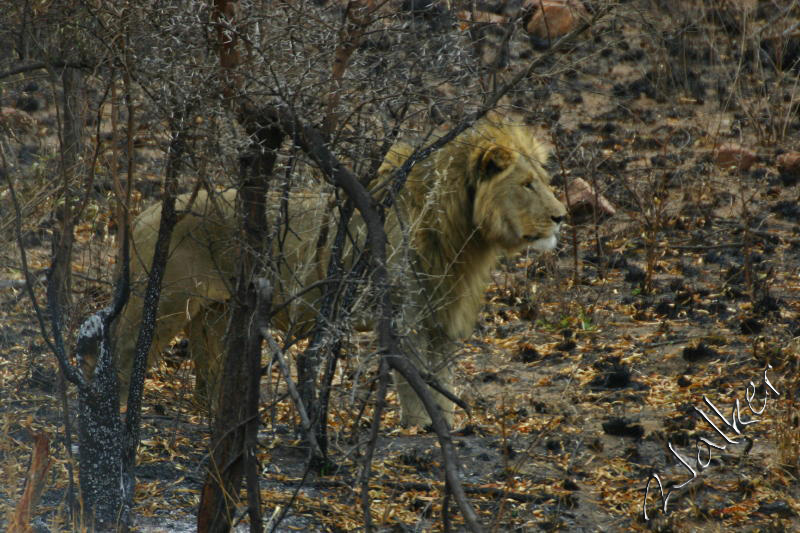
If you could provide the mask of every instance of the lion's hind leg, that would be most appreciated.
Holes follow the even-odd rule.
[[[216,404],[219,393],[224,345],[223,341],[226,329],[228,316],[225,305],[221,303],[215,303],[203,307],[193,315],[186,327],[185,332],[189,341],[189,349],[191,357],[195,364],[196,379],[195,398],[200,405],[212,409]]]

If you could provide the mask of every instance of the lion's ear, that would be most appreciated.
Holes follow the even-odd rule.
[[[481,176],[485,178],[490,178],[509,167],[513,162],[513,154],[506,148],[499,146],[492,146],[485,151],[480,160],[480,166]]]

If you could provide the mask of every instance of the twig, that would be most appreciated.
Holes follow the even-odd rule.
[[[641,344],[641,348],[652,348],[666,346],[682,344],[689,342],[690,338],[680,338],[671,340],[652,343]]]
[[[36,433],[34,437],[34,445],[32,457],[26,481],[25,489],[8,526],[8,533],[26,533],[33,530],[30,524],[32,514],[39,502],[46,483],[46,476],[52,462],[49,456],[49,439],[45,433]]]
[[[288,511],[294,503],[300,491],[304,485],[308,475],[310,473],[312,465],[310,461],[307,461],[303,475],[291,497],[285,506],[281,509],[278,517],[274,520],[271,518],[267,525],[269,528],[270,533],[275,532],[280,524],[288,513]]]
[[[380,313],[377,330],[380,349],[388,365],[403,376],[423,403],[439,440],[447,483],[460,510],[468,529],[475,532],[484,530],[466,496],[458,471],[455,451],[447,424],[428,386],[418,371],[402,353],[392,323],[393,306],[389,288],[386,264],[386,237],[381,216],[372,198],[360,182],[327,148],[324,134],[301,123],[289,109],[270,108],[266,114],[272,114],[282,130],[293,137],[296,143],[318,166],[332,182],[346,193],[361,214],[367,229],[367,241],[372,256],[373,278],[379,292],[378,298]],[[557,41],[547,53],[540,55],[502,87],[493,93],[481,109],[470,115],[449,132],[427,147],[416,150],[389,178],[391,184],[389,191],[380,204],[384,208],[390,207],[414,164],[430,155],[469,127],[497,105],[500,99],[522,80],[526,78],[543,62],[564,47],[566,43],[587,29],[609,10],[606,8],[597,12],[593,18]]]
[[[363,0],[348,1],[339,34],[339,39],[334,54],[334,62],[332,70],[325,114],[323,121],[323,131],[328,137],[332,135],[338,124],[337,108],[341,97],[341,83],[351,56],[361,43],[366,29],[372,22],[371,16],[378,7]]]
[[[496,108],[500,100],[523,80],[529,77],[534,70],[564,48],[569,42],[592,26],[611,10],[611,6],[605,6],[596,12],[590,20],[584,22],[574,30],[560,38],[545,52],[539,55],[529,63],[527,67],[521,70],[502,86],[489,96],[482,107],[478,110],[468,115],[445,134],[426,147],[415,150],[401,166],[394,170],[388,179],[391,184],[389,194],[381,201],[381,205],[386,208],[390,207],[396,195],[402,187],[410,171],[416,163],[425,159],[437,150],[445,145],[471,126],[490,111]]]
[[[34,283],[28,265],[27,256],[21,234],[21,210],[12,180],[3,167],[0,172],[6,179],[15,213],[15,232],[20,254],[22,269],[26,282],[26,288],[39,324],[43,339],[50,349],[56,356],[61,367],[70,381],[85,387],[85,381],[73,366],[67,361],[63,346],[63,339],[60,345],[58,341],[51,339],[42,311],[33,289]],[[60,339],[60,332],[53,332],[56,338]]]
[[[370,507],[369,482],[372,461],[377,442],[381,416],[386,404],[386,396],[388,388],[389,376],[388,364],[382,357],[379,367],[379,386],[367,448],[363,458],[364,464],[359,482],[361,489],[361,501],[365,524],[365,529],[368,533],[373,530]]]
[[[266,327],[261,326],[260,329],[261,334],[266,340],[274,358],[278,361],[279,366],[287,385],[290,395],[296,407],[301,420],[301,425],[315,453],[322,457],[322,454],[304,404],[299,394],[281,349],[274,340]]]
[[[442,499],[442,519],[443,529],[445,533],[449,533],[451,530],[449,506],[450,508],[450,497],[451,493],[448,482],[445,482]]]
[[[471,417],[471,410],[467,402],[438,382],[438,381],[434,375],[430,373],[421,371],[420,375],[426,384],[463,410],[464,410],[467,415]]]
[[[670,245],[670,248],[679,250],[690,251],[705,251],[721,249],[734,248],[739,248],[743,246],[743,243],[724,243],[726,244],[710,245]]]
[[[37,62],[19,66],[0,73],[0,79],[3,79],[12,76],[38,70],[49,69],[65,69],[69,68],[78,69],[90,69],[94,67],[88,63],[80,62],[71,62],[55,61],[53,62]]]
[[[25,285],[38,321],[43,339],[59,362],[58,385],[59,398],[64,422],[65,443],[69,459],[67,463],[68,481],[67,495],[68,511],[70,515],[75,511],[75,487],[73,466],[74,460],[72,449],[72,426],[66,391],[67,387],[66,383],[67,379],[81,386],[86,384],[79,372],[68,363],[62,343],[57,342],[60,337],[60,331],[54,331],[55,343],[51,341],[43,314],[36,298],[33,281],[27,261],[27,256],[21,233],[22,215],[11,177],[6,172],[6,161],[4,152],[0,149],[0,176],[5,176],[7,180],[10,194],[14,208],[14,230],[17,243],[19,248],[23,274],[25,278]]]
[[[458,505],[467,526],[470,530],[476,532],[484,530],[474,510],[468,501],[459,475],[455,450],[448,426],[440,409],[427,385],[423,380],[416,367],[412,365],[408,358],[400,355],[395,337],[390,337],[389,347],[394,349],[383,357],[388,360],[390,367],[397,371],[408,383],[416,393],[431,419],[431,424],[438,438],[443,459],[446,480]]]

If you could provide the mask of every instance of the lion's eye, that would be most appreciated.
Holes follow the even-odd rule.
[[[524,187],[530,190],[535,190],[534,184],[532,181],[524,184]]]

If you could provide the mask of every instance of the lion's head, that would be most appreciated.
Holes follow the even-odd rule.
[[[535,138],[530,127],[487,118],[481,120],[429,157],[417,163],[410,172],[404,194],[410,220],[420,219],[413,241],[418,252],[425,258],[440,254],[447,256],[432,262],[448,269],[461,260],[471,264],[475,251],[488,257],[497,252],[512,254],[527,246],[543,252],[556,246],[558,232],[567,212],[550,188],[550,178],[543,166],[548,158],[548,148]],[[410,144],[400,142],[388,154],[379,172],[385,176],[400,165],[414,151]]]
[[[473,188],[474,200],[472,204],[473,220],[486,242],[496,244],[510,253],[530,244],[541,252],[555,247],[557,234],[566,214],[566,208],[554,195],[550,188],[550,177],[543,167],[548,155],[546,148],[522,127],[482,125],[479,138],[473,140],[476,144],[470,155],[468,170],[475,174],[467,177],[468,187]]]

